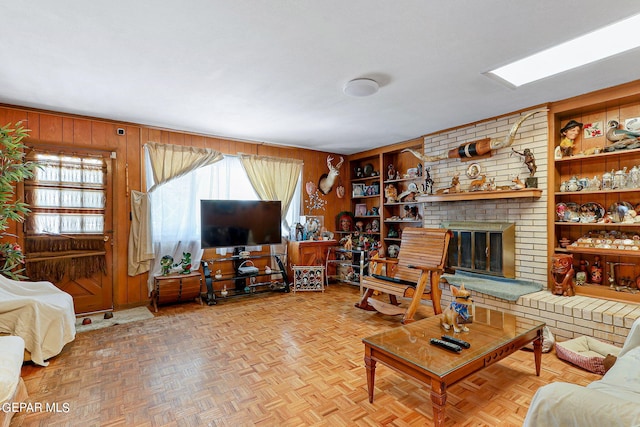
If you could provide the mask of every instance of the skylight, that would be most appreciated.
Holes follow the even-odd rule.
[[[590,63],[597,61],[640,46],[640,38],[637,33],[640,26],[640,15],[636,15],[626,19],[602,28],[572,40],[560,44],[486,73],[489,77],[495,77],[511,85],[516,87]]]

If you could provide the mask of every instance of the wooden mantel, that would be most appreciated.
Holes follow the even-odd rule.
[[[448,202],[459,201],[478,200],[501,199],[524,198],[530,197],[535,198],[541,197],[542,191],[541,189],[533,188],[528,188],[520,190],[507,190],[485,191],[464,192],[443,194],[427,195],[420,195],[415,199],[419,202]]]

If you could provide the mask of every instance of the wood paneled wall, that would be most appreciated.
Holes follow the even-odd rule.
[[[82,147],[115,152],[116,157],[113,164],[114,178],[113,204],[114,220],[114,304],[116,309],[146,304],[148,300],[147,289],[147,274],[131,277],[127,276],[127,250],[130,225],[130,202],[127,192],[132,190],[143,191],[143,145],[149,141],[179,145],[212,148],[227,154],[242,153],[300,159],[304,162],[303,175],[303,184],[309,181],[316,183],[321,175],[328,172],[325,161],[328,155],[339,158],[336,154],[305,149],[238,141],[119,122],[5,105],[0,105],[0,125],[22,121],[30,133],[29,141],[64,147]],[[328,201],[324,211],[307,212],[306,207],[308,197],[303,187],[303,202],[300,208],[302,214],[324,215],[326,227],[332,231],[337,213],[349,208],[348,198],[338,199],[334,191],[323,197]],[[348,161],[344,162],[340,171],[342,181],[346,187]],[[16,226],[7,231],[20,235],[20,228]],[[125,135],[117,135],[117,128],[125,129]]]

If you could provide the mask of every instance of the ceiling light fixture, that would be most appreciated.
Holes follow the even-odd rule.
[[[359,78],[350,81],[345,84],[344,89],[344,93],[350,96],[359,97],[363,97],[372,95],[376,93],[379,89],[379,84],[375,80],[363,78]]]
[[[636,33],[640,23],[640,14],[631,17],[535,54],[485,73],[488,77],[494,77],[508,84],[516,87],[590,63],[615,55],[640,46],[640,38],[631,36]]]

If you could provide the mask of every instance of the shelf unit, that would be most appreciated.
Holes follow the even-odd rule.
[[[424,190],[425,178],[420,161],[412,153],[403,151],[408,148],[421,152],[423,148],[422,137],[412,140],[364,153],[350,159],[351,210],[354,214],[356,222],[361,221],[364,229],[364,235],[381,247],[386,254],[389,245],[396,244],[400,241],[402,230],[406,227],[421,227],[423,222],[423,204],[417,200],[409,202],[406,195],[400,200],[387,203],[385,192],[387,186],[394,186],[398,196],[409,189],[410,185],[418,190],[418,194]],[[361,195],[353,193],[354,185],[358,187],[361,183],[366,186],[375,185],[380,191],[375,195]],[[357,205],[366,205],[368,215],[357,215]],[[417,211],[418,215],[410,220],[405,218],[412,207]],[[354,235],[354,249],[359,246]],[[390,164],[394,171],[390,177],[389,173]],[[373,176],[367,175],[366,171],[374,171]],[[348,233],[338,232],[338,236],[343,236]],[[413,169],[413,174],[409,174],[409,169]],[[374,215],[371,214],[374,207]]]
[[[427,190],[425,181],[426,175],[420,161],[412,153],[403,151],[404,149],[390,150],[382,155],[385,172],[383,179],[383,185],[385,192],[382,214],[383,219],[382,236],[386,254],[390,245],[399,245],[404,227],[423,227],[424,204],[417,199]],[[393,187],[398,195],[393,202],[386,195],[388,187]],[[423,150],[422,144],[410,148],[418,152]],[[395,176],[388,171],[395,170]],[[412,189],[417,192],[408,193]]]
[[[283,254],[261,254],[244,257],[236,256],[208,259],[201,262],[206,284],[206,301],[208,305],[215,305],[219,299],[253,294],[270,291],[290,292],[290,286],[287,273],[283,261],[287,257]],[[258,272],[244,275],[238,273],[238,267],[248,261],[259,263]],[[277,263],[279,269],[266,269],[271,258]],[[272,276],[280,276],[280,280],[274,280]],[[220,274],[215,273],[220,269]]]
[[[325,267],[327,286],[331,280],[360,287],[362,293],[361,282],[362,275],[366,273],[369,261],[367,252],[362,249],[358,250],[348,250],[340,246],[328,247],[326,259],[326,269]],[[354,277],[349,277],[352,272]]]
[[[382,195],[380,158],[379,154],[369,156],[350,161],[350,185],[351,189],[350,210],[353,215],[354,223],[351,232],[338,231],[338,240],[351,234],[353,248],[371,250],[378,246],[382,226],[381,207]]]
[[[590,270],[596,256],[601,260],[603,278],[601,284],[588,283],[582,286],[576,286],[576,293],[607,299],[628,302],[640,302],[640,292],[636,288],[640,283],[640,250],[612,249],[601,247],[572,246],[580,238],[590,234],[595,239],[604,234],[615,232],[630,238],[640,235],[640,223],[585,222],[559,221],[556,209],[559,204],[574,204],[581,207],[590,202],[601,205],[607,216],[613,203],[625,201],[636,207],[640,202],[640,188],[630,188],[588,191],[561,191],[561,186],[573,177],[602,180],[603,173],[640,166],[640,149],[618,150],[605,153],[602,149],[612,143],[606,139],[607,122],[614,119],[624,126],[625,119],[640,117],[640,89],[635,84],[623,86],[594,93],[587,97],[580,97],[557,103],[552,106],[550,129],[554,144],[549,151],[549,193],[553,196],[549,198],[548,225],[549,234],[548,253],[550,257],[556,254],[572,254],[576,273],[583,264]],[[586,139],[583,131],[574,142],[574,155],[555,159],[555,149],[560,143],[560,129],[571,119],[584,124],[600,124],[601,136]],[[633,283],[630,289],[616,290],[621,284]],[[597,148],[600,152],[596,154],[583,154],[592,152]],[[549,287],[554,285],[550,277]],[[579,217],[578,221],[584,221],[583,217]],[[561,241],[568,242],[561,246]]]
[[[445,194],[423,195],[418,197],[418,202],[446,202],[465,201],[478,200],[501,199],[526,198],[530,197],[535,198],[541,197],[542,193],[542,189],[530,189],[517,190],[506,190],[486,191],[466,192]]]

